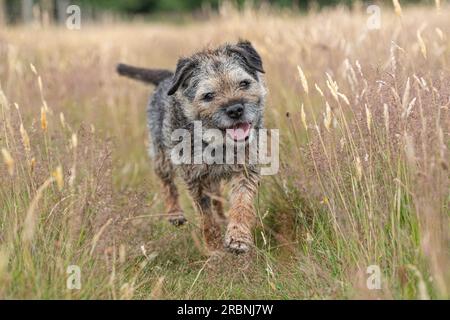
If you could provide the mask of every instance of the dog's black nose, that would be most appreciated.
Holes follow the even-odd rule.
[[[233,119],[237,119],[241,117],[242,115],[244,110],[244,106],[241,104],[234,104],[236,105],[232,105],[226,108],[226,112],[229,117]]]

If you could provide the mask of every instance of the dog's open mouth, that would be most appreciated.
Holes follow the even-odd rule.
[[[242,141],[248,139],[249,135],[250,135],[251,123],[245,122],[244,123],[240,123],[235,125],[232,127],[226,129],[226,131],[227,135],[236,141]]]

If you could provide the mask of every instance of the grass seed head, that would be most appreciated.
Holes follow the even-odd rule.
[[[20,126],[20,132],[22,140],[22,143],[26,151],[29,153],[31,149],[29,136],[23,125],[23,123],[21,123]]]
[[[63,112],[60,112],[59,116],[61,125],[64,128],[66,128],[66,124],[65,117]]]
[[[30,167],[30,171],[32,174],[35,170],[36,164],[36,159],[33,157],[30,161],[29,165]]]
[[[326,83],[332,95],[335,99],[338,103],[339,102],[338,95],[338,87],[337,83],[333,80],[329,73],[326,73],[327,79]]]
[[[440,12],[441,8],[441,1],[439,0],[435,0],[435,5],[437,10]]]
[[[47,118],[47,113],[44,107],[42,107],[41,110],[41,127],[44,132],[47,132],[48,127]]]
[[[344,93],[337,92],[338,96],[349,106],[350,106],[350,103],[346,95],[342,94]]]
[[[393,0],[394,10],[396,15],[400,17],[402,17],[402,9],[398,0]]]
[[[326,104],[326,110],[324,116],[324,125],[328,132],[329,130],[330,132],[330,128],[332,121],[332,114],[330,106],[327,101]]]
[[[435,31],[439,37],[442,42],[444,39],[444,34],[442,30],[438,27],[437,28],[436,26]]]
[[[41,94],[42,97],[43,95],[43,85],[41,76],[38,76],[38,84],[39,90]]]
[[[426,45],[423,39],[422,35],[423,29],[424,31],[425,26],[421,26],[423,27],[419,28],[416,35],[417,35],[418,42],[420,50],[424,58],[427,59],[427,50]]]
[[[302,69],[298,64],[297,67],[299,74],[301,82],[303,88],[307,95],[308,93],[309,95],[309,89],[307,80],[304,73]]]
[[[37,76],[38,75],[37,71],[35,67],[31,62],[30,64],[30,68],[33,73],[33,74]]]
[[[370,132],[371,132],[372,120],[372,115],[370,110],[367,105],[366,103],[365,105],[366,119],[367,127],[369,131]]]
[[[62,166],[58,166],[53,172],[52,175],[56,182],[59,190],[61,191],[62,190],[64,186],[64,182],[63,171]]]
[[[324,95],[321,89],[318,85],[319,84],[315,83],[315,88],[322,97],[324,97]]]
[[[303,125],[306,130],[308,129],[307,123],[306,120],[306,115],[304,110],[304,106],[302,103],[301,110],[301,120]]]
[[[5,165],[7,166],[8,172],[11,176],[14,174],[15,163],[13,158],[8,150],[4,148],[2,148],[2,154]]]
[[[389,108],[387,104],[385,103],[384,102],[383,108],[383,112],[384,122],[386,130],[387,131],[389,131]]]
[[[73,133],[71,137],[71,145],[73,149],[76,149],[78,145],[78,141],[77,134],[75,133]]]

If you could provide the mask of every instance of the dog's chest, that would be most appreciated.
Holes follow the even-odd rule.
[[[180,176],[184,179],[188,181],[203,180],[209,180],[218,181],[227,180],[231,179],[234,175],[238,174],[246,170],[245,165],[233,164],[180,164],[175,166]]]

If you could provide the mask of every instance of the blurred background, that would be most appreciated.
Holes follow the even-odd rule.
[[[83,19],[98,21],[114,18],[131,18],[140,17],[150,19],[161,19],[180,16],[192,16],[196,18],[206,18],[210,15],[218,12],[225,2],[231,2],[234,7],[241,8],[248,6],[256,8],[267,7],[289,10],[302,11],[330,6],[342,5],[347,6],[390,3],[391,1],[376,0],[372,1],[338,0],[252,0],[248,1],[242,0],[227,1],[221,0],[117,0],[32,0],[0,0],[0,24],[9,24],[28,23],[34,21],[40,21],[44,23],[64,23],[66,16],[66,8],[70,5],[78,5],[82,9]],[[436,0],[402,0],[401,4],[418,3],[425,3],[432,4]]]
[[[0,299],[408,299],[448,299],[450,295],[450,172],[450,1],[438,0],[409,1],[265,0],[229,1],[209,0],[70,0],[0,0]],[[116,75],[117,62],[152,68],[173,69],[179,57],[226,42],[233,43],[241,38],[250,40],[263,59],[268,93],[265,114],[266,127],[280,130],[280,171],[263,179],[255,205],[259,222],[254,232],[255,249],[251,256],[211,255],[204,245],[200,219],[183,184],[179,183],[181,203],[189,223],[175,230],[166,220],[162,190],[147,153],[149,142],[145,109],[153,88]],[[68,266],[80,266],[82,283],[81,290],[67,290]],[[369,271],[379,269],[381,283],[369,283]],[[228,211],[228,186],[224,186],[222,202]]]

